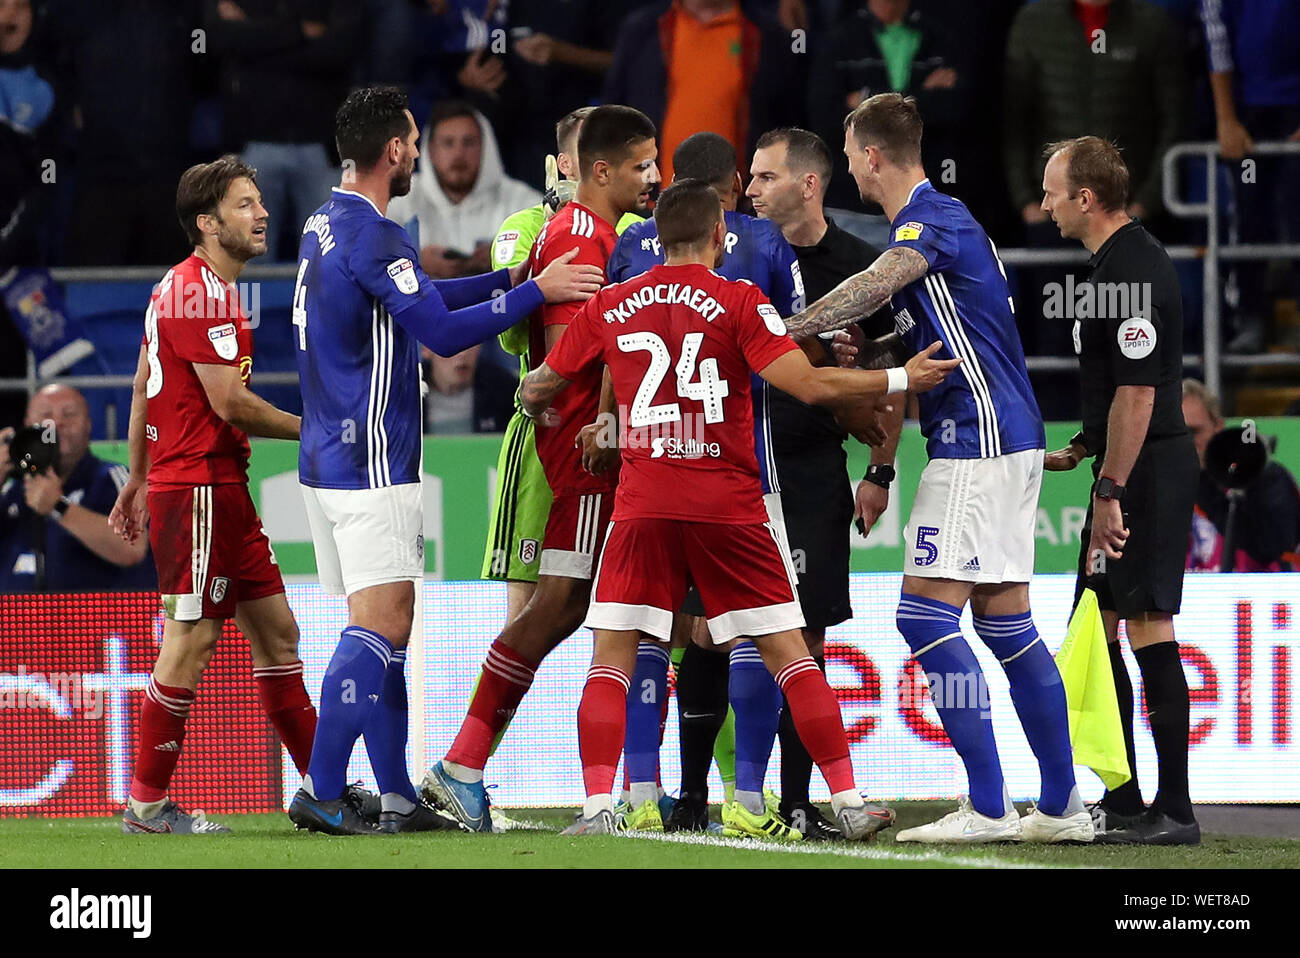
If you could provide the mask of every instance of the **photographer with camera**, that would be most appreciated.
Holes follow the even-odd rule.
[[[147,560],[148,542],[127,543],[112,532],[107,517],[127,476],[126,467],[101,460],[89,452],[91,419],[84,396],[70,387],[52,383],[36,393],[28,404],[24,429],[0,429],[0,593],[147,590],[157,588],[153,563]]]
[[[1300,571],[1300,487],[1285,467],[1269,456],[1277,439],[1259,435],[1251,423],[1225,429],[1219,399],[1205,385],[1194,379],[1182,380],[1182,410],[1202,465],[1185,567],[1190,571],[1265,572]]]

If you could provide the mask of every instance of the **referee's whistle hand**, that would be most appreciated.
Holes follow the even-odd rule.
[[[930,358],[944,345],[939,341],[935,341],[924,350],[911,358],[905,366],[908,377],[908,389],[914,392],[924,392],[933,388],[943,381],[951,371],[961,363],[961,358],[938,360]]]

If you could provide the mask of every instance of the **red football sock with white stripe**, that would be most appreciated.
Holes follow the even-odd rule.
[[[628,674],[612,666],[591,665],[578,711],[579,746],[586,794],[589,798],[601,797],[609,801],[626,732],[626,703],[630,685]]]
[[[317,714],[303,683],[303,662],[296,662],[253,669],[253,674],[263,709],[289,753],[299,773],[305,775],[309,764],[316,728]]]
[[[185,736],[185,726],[195,695],[194,691],[186,688],[162,685],[151,675],[140,712],[138,752],[134,774],[129,793],[130,798],[145,805],[162,801],[165,797],[178,760]]]
[[[790,713],[799,736],[812,759],[817,764],[833,794],[856,790],[848,745],[837,698],[813,658],[805,656],[790,663],[777,673],[776,680],[789,703]]]
[[[446,756],[446,760],[467,768],[481,770],[485,765],[494,740],[512,718],[520,702],[531,686],[536,668],[498,639],[490,646],[479,681],[461,728]]]

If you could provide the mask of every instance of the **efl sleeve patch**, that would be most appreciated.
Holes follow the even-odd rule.
[[[910,221],[898,227],[895,232],[894,239],[895,242],[914,241],[919,239],[924,229],[924,225],[918,222]]]
[[[757,306],[757,312],[764,322],[769,331],[778,336],[783,336],[787,334],[787,328],[777,309],[770,304],[764,303]]]
[[[208,337],[217,355],[228,362],[234,360],[238,352],[238,343],[236,327],[232,322],[222,325],[208,328]]]
[[[1153,324],[1147,320],[1139,318],[1133,318],[1120,323],[1117,332],[1117,343],[1122,356],[1128,359],[1137,360],[1145,358],[1153,353],[1157,344],[1157,332]]]
[[[412,261],[407,258],[401,258],[388,265],[387,273],[399,292],[408,295],[418,292],[419,282]]]
[[[518,230],[507,230],[502,232],[496,237],[494,255],[496,262],[505,263],[511,260],[514,256],[520,234]]]

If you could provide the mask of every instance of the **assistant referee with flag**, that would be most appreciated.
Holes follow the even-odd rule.
[[[1046,470],[1068,470],[1092,456],[1095,481],[1083,530],[1077,591],[1094,588],[1102,612],[1132,779],[1108,791],[1093,809],[1098,843],[1183,845],[1201,842],[1188,792],[1189,696],[1172,623],[1181,603],[1183,569],[1199,471],[1197,454],[1181,413],[1183,308],[1173,263],[1159,242],[1126,213],[1130,176],[1117,147],[1101,138],[1089,136],[1048,145],[1042,206],[1066,237],[1080,240],[1092,254],[1087,281],[1075,290],[1073,339],[1081,371],[1083,428],[1067,448],[1046,455]],[[1133,690],[1118,642],[1118,621],[1122,618],[1145,685],[1147,713],[1158,757],[1159,783],[1154,803],[1145,809],[1137,781],[1133,732]]]

